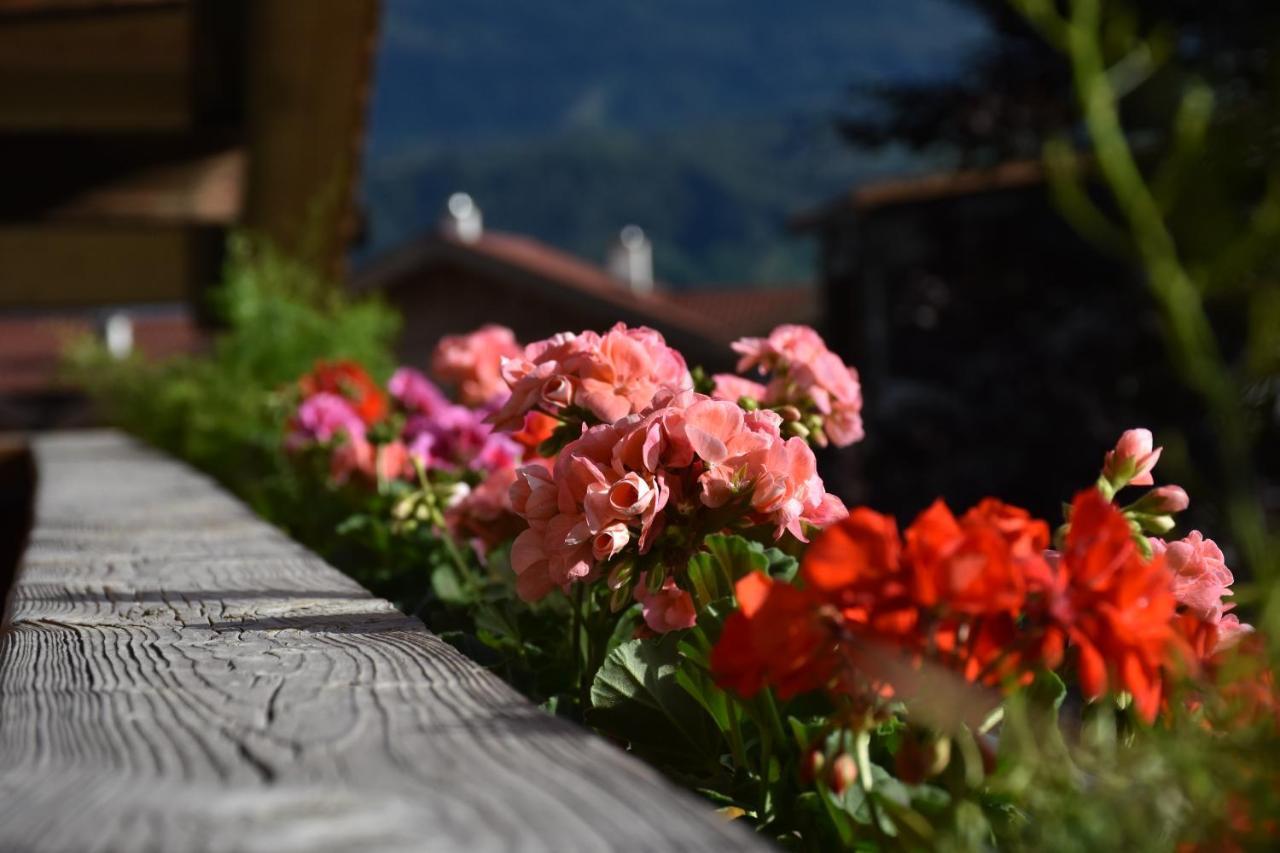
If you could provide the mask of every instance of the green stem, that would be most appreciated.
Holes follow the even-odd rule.
[[[578,688],[579,716],[584,719],[589,701],[589,687],[586,681],[582,648],[584,584],[578,582],[575,586],[573,598],[572,641],[572,659],[577,670],[576,677]]]
[[[1166,223],[1160,205],[1142,175],[1120,120],[1118,95],[1107,72],[1101,37],[1101,0],[1074,0],[1062,45],[1070,61],[1077,95],[1098,166],[1127,224],[1147,272],[1147,282],[1161,312],[1172,357],[1189,384],[1203,397],[1219,440],[1227,514],[1238,546],[1260,581],[1275,574],[1262,507],[1254,498],[1251,441],[1236,382],[1221,354],[1197,284],[1179,257],[1176,242]]]

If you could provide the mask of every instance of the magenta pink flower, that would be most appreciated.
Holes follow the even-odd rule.
[[[1235,579],[1225,563],[1223,553],[1213,540],[1205,538],[1199,531],[1193,531],[1182,540],[1167,542],[1154,538],[1149,540],[1155,553],[1164,555],[1166,565],[1174,575],[1173,584],[1174,595],[1180,605],[1192,611],[1211,624],[1218,624],[1232,605],[1224,605],[1223,598],[1234,594],[1230,588]]]
[[[300,404],[296,413],[290,421],[288,434],[285,439],[286,449],[295,450],[312,443],[324,443],[343,436],[351,440],[363,440],[366,426],[352,405],[342,396],[326,392],[319,392],[308,397]]]
[[[502,360],[509,358],[516,358],[522,356],[522,349],[516,341],[514,333],[506,327],[491,324],[465,335],[453,335],[442,338],[436,346],[432,359],[432,370],[438,378],[457,387],[460,401],[467,405],[480,405],[507,395],[508,389],[502,375]]]
[[[394,372],[388,383],[388,391],[404,411],[412,414],[431,415],[450,405],[448,400],[438,387],[419,371],[408,367],[401,367]]]
[[[696,622],[696,611],[691,595],[677,586],[673,578],[667,576],[659,592],[649,592],[646,573],[641,573],[633,592],[634,599],[642,605],[642,615],[647,626],[656,633],[665,633],[692,627]]]
[[[1149,429],[1142,428],[1126,430],[1119,439],[1115,448],[1107,453],[1104,460],[1103,476],[1117,487],[1128,485],[1142,486],[1153,485],[1154,481],[1151,472],[1160,457],[1163,448],[1153,448],[1153,436]]]

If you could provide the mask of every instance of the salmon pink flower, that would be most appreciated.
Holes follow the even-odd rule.
[[[331,476],[335,482],[344,483],[357,476],[370,483],[400,479],[412,476],[413,472],[409,450],[403,442],[395,441],[377,446],[361,437],[352,440],[334,449],[331,459]]]
[[[502,361],[506,358],[516,358],[523,352],[510,328],[491,324],[465,335],[452,335],[443,337],[436,346],[432,359],[432,370],[441,380],[457,386],[460,402],[473,407],[506,396],[509,392],[502,375]]]
[[[742,338],[732,344],[731,348],[742,356],[737,366],[737,371],[742,374],[753,367],[759,368],[762,372],[772,372],[785,365],[808,363],[827,350],[825,343],[817,332],[805,325],[785,324],[774,329],[767,338]]]
[[[712,376],[714,387],[711,395],[714,399],[735,402],[745,398],[760,402],[766,398],[767,390],[765,386],[757,382],[732,374],[722,374]]]
[[[523,528],[523,522],[513,511],[510,500],[510,491],[517,478],[515,467],[508,466],[493,471],[479,484],[458,501],[449,506],[445,513],[445,520],[451,533],[457,538],[470,541],[482,557],[492,548],[500,543],[513,539]]]
[[[1143,428],[1126,430],[1119,439],[1115,448],[1107,453],[1104,460],[1103,475],[1117,490],[1125,485],[1143,486],[1153,485],[1154,481],[1151,473],[1161,454],[1162,448],[1153,448],[1153,436],[1150,430]]]
[[[502,430],[518,429],[526,412],[537,409],[553,415],[571,406],[585,411],[599,422],[612,423],[628,415],[646,413],[663,395],[669,397],[692,389],[692,379],[682,356],[668,345],[658,332],[645,328],[629,328],[620,323],[602,335],[584,331],[581,335],[563,334],[527,346],[522,356],[505,361],[501,371],[512,395],[491,420]]]
[[[1155,553],[1164,557],[1165,564],[1173,575],[1173,592],[1178,604],[1192,611],[1211,624],[1217,624],[1231,605],[1224,606],[1222,599],[1233,594],[1230,587],[1235,579],[1226,565],[1222,551],[1212,539],[1207,539],[1198,531],[1193,531],[1184,539],[1168,543],[1156,538],[1149,540]]]
[[[758,400],[766,407],[793,406],[801,412],[815,415],[821,425],[815,440],[822,445],[827,441],[836,446],[846,446],[863,439],[861,386],[857,372],[828,349],[820,336],[812,328],[796,325],[778,326],[767,338],[743,338],[733,344],[733,349],[742,355],[737,367],[740,372],[756,367],[761,373],[772,373],[772,380],[760,395],[754,388],[748,394],[741,378],[721,375],[716,377],[717,397],[737,400],[736,394]]]
[[[634,597],[641,605],[643,618],[647,626],[655,632],[660,634],[692,627],[696,622],[696,612],[692,598],[689,593],[679,588],[672,577],[666,578],[660,590],[656,592],[649,592],[646,573],[641,573],[633,592]]]
[[[626,525],[620,522],[615,522],[602,528],[596,533],[592,543],[592,553],[594,558],[599,561],[604,561],[612,558],[622,551],[630,541],[631,537],[630,531]]]

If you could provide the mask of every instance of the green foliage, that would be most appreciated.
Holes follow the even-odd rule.
[[[279,452],[290,401],[289,387],[319,359],[356,358],[376,375],[385,377],[393,365],[392,343],[399,323],[394,313],[376,301],[351,299],[303,265],[242,234],[230,239],[224,282],[212,297],[222,327],[209,354],[152,363],[137,355],[116,361],[101,345],[88,338],[75,343],[68,352],[68,373],[87,391],[111,422],[212,474],[266,517],[285,525],[305,542],[321,530],[332,531],[340,518],[304,510],[310,502],[297,475]]]
[[[698,703],[681,685],[678,679],[679,656],[676,637],[669,635],[660,639],[627,641],[616,647],[606,658],[590,687],[591,710],[586,719],[616,738],[624,738],[632,750],[665,768],[703,777],[714,775],[719,768],[722,740],[713,720]]]

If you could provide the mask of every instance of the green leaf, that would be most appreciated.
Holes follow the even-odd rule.
[[[797,560],[777,548],[766,548],[759,543],[736,535],[713,534],[706,537],[703,542],[705,550],[693,556],[688,564],[687,575],[693,588],[695,603],[700,609],[715,600],[731,596],[736,581],[753,571],[761,571],[783,580],[793,580],[798,567]]]
[[[626,740],[635,752],[663,765],[694,773],[712,775],[717,771],[720,756],[725,750],[718,726],[707,710],[678,682],[678,637],[668,635],[658,639],[632,640],[617,646],[606,658],[591,685],[588,721],[610,736]]]

